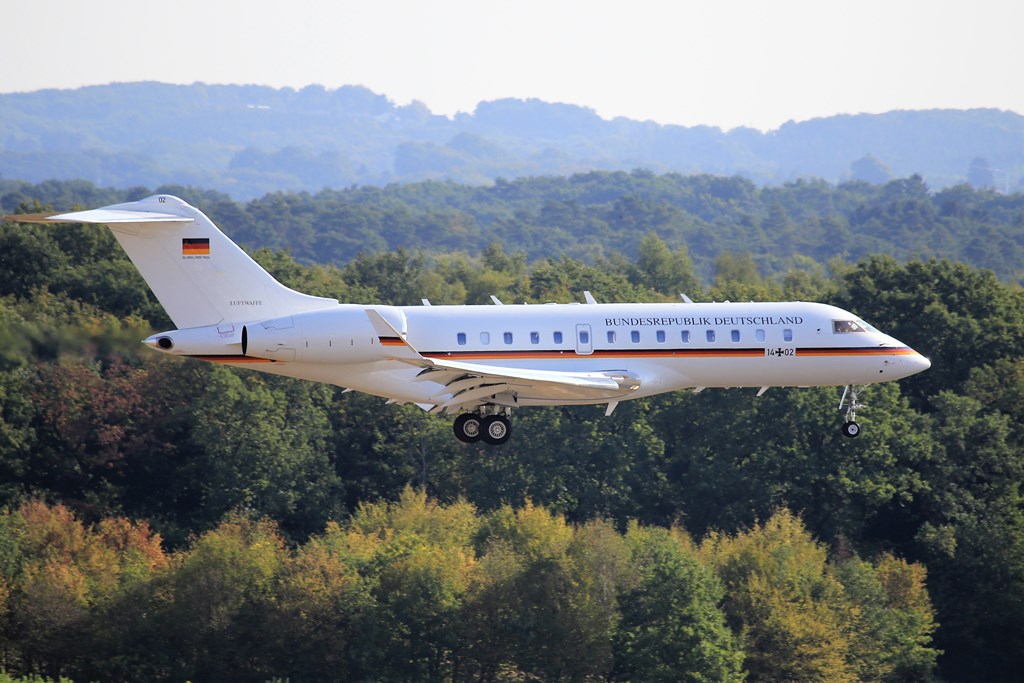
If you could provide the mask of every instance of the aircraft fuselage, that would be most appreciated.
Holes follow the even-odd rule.
[[[875,329],[843,309],[819,303],[796,302],[726,303],[566,304],[486,306],[367,306],[344,304],[265,321],[173,331],[153,337],[173,339],[172,353],[243,366],[272,373],[335,384],[396,400],[422,404],[435,402],[445,388],[431,381],[413,382],[422,369],[404,360],[401,351],[408,346],[426,358],[468,362],[483,366],[581,372],[621,371],[637,378],[637,388],[586,397],[547,388],[541,391],[523,387],[510,391],[517,405],[604,403],[689,388],[860,385],[904,378],[928,367],[929,362],[903,343]],[[367,316],[367,309],[375,310],[394,327],[401,340],[381,335]]]

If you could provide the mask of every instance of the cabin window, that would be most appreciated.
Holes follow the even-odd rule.
[[[460,331],[457,335],[457,341],[458,345],[464,346],[467,342],[467,338],[466,333]]]
[[[706,340],[709,342],[714,342],[715,340],[715,330],[711,329],[707,329],[709,330],[706,330]]]
[[[766,335],[765,330],[761,329],[757,329],[755,333],[756,339],[759,342],[764,342],[766,339]]]
[[[608,330],[607,333],[607,340],[609,344],[614,344],[616,341],[616,332],[613,330]]]
[[[578,335],[579,340],[580,344],[586,345],[590,343],[589,336],[589,332],[585,330],[579,330]]]
[[[730,337],[732,342],[740,342],[740,331],[735,329],[731,330]]]
[[[656,333],[656,339],[658,343],[664,343],[666,340],[666,335],[664,330],[658,330]]]
[[[533,331],[530,334],[530,344],[540,344],[540,336],[539,332]]]
[[[638,330],[632,330],[630,335],[631,337],[631,341],[634,343],[639,343],[640,341],[640,334]]]
[[[850,320],[833,320],[833,329],[834,333],[841,334],[859,332],[866,332],[865,328],[856,321]]]
[[[689,343],[690,341],[690,331],[688,330],[682,330],[681,333],[681,339],[683,343]]]
[[[555,344],[563,344],[563,334],[559,331],[555,331],[553,334],[553,340]]]
[[[503,337],[504,344],[509,345],[513,344],[513,334],[510,332],[504,332]]]
[[[489,345],[490,341],[490,333],[485,331],[480,333],[480,340],[481,344],[485,345]]]
[[[793,342],[793,333],[792,329],[783,329],[783,338],[785,342]]]

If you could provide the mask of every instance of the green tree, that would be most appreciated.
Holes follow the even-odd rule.
[[[615,678],[619,680],[672,681],[743,681],[742,665],[743,653],[738,640],[726,626],[724,615],[718,606],[724,596],[724,590],[714,573],[700,563],[692,543],[681,532],[640,526],[633,523],[625,536],[631,552],[631,569],[636,576],[620,595],[622,618],[614,640],[616,657]]]
[[[28,297],[34,289],[46,287],[59,278],[60,271],[66,267],[67,259],[54,240],[50,231],[41,226],[28,226],[4,222],[0,230],[0,295],[12,294],[19,297]]]
[[[693,264],[685,247],[680,248],[673,252],[657,234],[650,232],[642,238],[638,247],[636,268],[638,275],[638,282],[649,290],[675,297],[684,292],[692,298],[700,298],[700,285],[694,270]]]
[[[205,383],[191,405],[190,449],[202,454],[201,488],[205,519],[216,519],[230,510],[242,506],[279,520],[283,528],[291,534],[303,537],[321,529],[335,511],[332,502],[340,483],[328,457],[329,425],[324,409],[332,390],[324,385],[277,379],[253,373],[240,374],[217,366],[204,369]]]
[[[924,465],[923,475],[929,486],[914,501],[916,528],[915,549],[929,565],[929,583],[933,591],[940,627],[936,634],[937,645],[944,651],[943,672],[958,678],[1008,679],[1021,664],[1024,628],[1024,569],[1024,507],[1020,483],[1024,477],[1024,456],[1010,440],[1008,416],[984,409],[976,399],[945,392],[933,398],[934,412],[933,426],[936,451]]]
[[[179,670],[172,672],[172,677],[180,679],[263,681],[273,675],[267,644],[272,635],[265,630],[273,608],[276,584],[287,563],[287,555],[283,541],[272,523],[265,520],[252,520],[237,514],[227,518],[221,525],[198,538],[193,546],[181,556],[171,579],[173,602],[166,615],[169,620],[166,627],[169,646],[179,653]]]
[[[264,627],[270,646],[274,669],[279,675],[298,680],[363,680],[377,675],[379,662],[366,659],[366,644],[379,638],[377,606],[370,589],[371,585],[355,568],[333,553],[321,536],[309,540],[287,559],[274,590],[274,607]]]
[[[933,608],[925,586],[926,572],[922,565],[912,564],[886,553],[875,563],[866,562],[855,556],[839,561],[834,567],[836,576],[843,586],[848,604],[845,610],[844,625],[850,645],[848,659],[859,680],[893,681],[928,680],[935,668],[938,651],[931,646],[936,625]]]
[[[452,677],[458,646],[459,615],[475,560],[471,542],[477,523],[474,507],[464,503],[442,506],[428,500],[425,494],[406,487],[397,503],[365,504],[358,509],[349,523],[349,533],[357,537],[334,538],[345,546],[372,549],[374,561],[363,565],[373,582],[373,594],[379,607],[380,668],[372,674],[393,680],[442,680]]]
[[[470,655],[483,676],[504,673],[552,680],[605,676],[611,664],[610,641],[618,616],[615,594],[624,557],[621,539],[610,536],[608,525],[598,524],[577,532],[562,518],[529,503],[516,511],[506,506],[486,516],[479,542],[482,552],[478,581],[466,610],[472,634]]]
[[[1024,358],[1000,358],[990,365],[972,368],[965,386],[966,395],[977,400],[986,408],[997,411],[1009,419],[1010,432],[1009,436],[1017,447],[1024,446]]]

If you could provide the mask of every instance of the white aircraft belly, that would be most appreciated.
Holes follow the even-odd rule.
[[[715,356],[710,353],[700,356],[680,352],[679,356],[665,355],[655,358],[626,358],[567,355],[563,358],[538,360],[518,359],[473,359],[474,366],[491,367],[497,372],[507,369],[604,373],[630,373],[639,379],[639,388],[634,391],[547,384],[532,384],[524,380],[503,378],[500,382],[508,385],[500,390],[514,395],[519,405],[589,404],[649,396],[669,391],[699,387],[825,386],[855,383],[868,384],[902,377],[899,354],[807,351],[796,348],[793,355],[768,356],[763,349],[753,349],[746,355]],[[439,381],[415,381],[422,370],[403,361],[390,360],[371,363],[338,365],[315,363],[257,363],[244,366],[269,373],[328,383],[403,402],[439,404],[449,400],[451,375]]]

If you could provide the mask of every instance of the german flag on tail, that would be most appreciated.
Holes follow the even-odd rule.
[[[209,238],[182,238],[182,256],[206,256],[210,254],[210,242]]]

